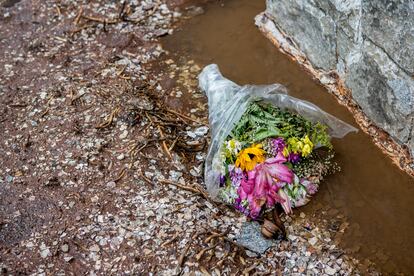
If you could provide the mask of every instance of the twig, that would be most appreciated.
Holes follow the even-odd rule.
[[[123,20],[125,16],[126,13],[124,12],[127,5],[127,1],[124,1],[122,4],[120,11],[118,15],[118,18],[121,20]]]
[[[85,25],[76,29],[72,31],[71,30],[70,36],[72,37],[77,33],[85,29],[92,27],[96,27],[96,24],[88,24],[90,25]]]
[[[219,267],[220,267],[227,258],[229,256],[229,252],[226,252],[222,258],[215,264]]]
[[[169,150],[165,141],[164,139],[162,142],[162,145],[166,154],[168,155],[171,160],[172,160],[172,156],[170,151]],[[160,126],[158,126],[158,129],[160,133],[162,139],[163,138],[165,137],[163,131],[162,131]]]
[[[85,95],[85,93],[82,93],[75,96],[74,92],[73,91],[72,89],[71,92],[70,97],[71,95],[70,101],[70,105],[73,105],[75,102],[76,101],[81,98],[81,97]]]
[[[116,179],[113,180],[114,183],[115,181],[115,183],[121,180],[126,174],[126,168],[123,168]]]
[[[49,113],[50,107],[48,106],[45,111],[40,114],[40,118],[43,118],[46,114],[47,116],[48,111]]]
[[[25,103],[18,103],[14,104],[9,104],[9,107],[25,107],[29,106]]]
[[[75,25],[78,25],[81,17],[82,17],[83,13],[83,8],[82,6],[79,10],[79,12],[77,16],[75,17],[74,22]]]
[[[106,120],[100,124],[95,127],[95,128],[100,129],[105,128],[111,125],[115,116],[119,111],[119,107],[118,107],[114,109]]]
[[[191,245],[191,240],[190,243],[189,241],[183,251],[178,260],[178,266],[181,267],[182,267],[182,266],[184,262],[184,260],[189,249]]]
[[[61,13],[61,11],[59,5],[56,5],[56,10],[59,18],[62,14]]]
[[[211,235],[205,239],[204,243],[209,243],[212,239],[217,238],[219,238],[227,235],[230,231],[230,226],[225,232],[221,233],[215,233]]]
[[[153,182],[149,179],[141,172],[140,174],[144,181],[151,185],[153,185]]]
[[[159,179],[157,180],[161,183],[175,186],[185,190],[188,191],[192,192],[205,198],[206,199],[208,199],[208,195],[204,191],[202,192],[199,188],[193,187],[188,186],[184,185],[168,180],[163,179]]]
[[[122,73],[123,75],[123,73],[127,67],[129,65],[125,65],[118,73],[117,71],[117,76],[121,76]]]
[[[190,121],[194,122],[201,125],[203,125],[206,123],[203,123],[186,115],[173,110],[167,110],[167,111],[176,115],[184,119],[186,119]]]
[[[211,251],[209,250],[213,249],[218,246],[219,243],[215,243],[215,244],[207,248],[202,249],[195,257],[195,258],[198,262],[204,254],[205,253],[208,251]]]
[[[179,138],[180,137],[176,137],[176,138],[168,149],[170,151],[172,151],[175,146],[175,145],[177,142]]]
[[[178,238],[179,234],[180,233],[176,233],[171,239],[167,241],[162,244],[161,243],[161,248],[166,247],[164,246],[168,245],[173,242]]]
[[[88,20],[93,21],[104,24],[115,24],[121,22],[117,19],[110,19],[102,18],[86,15],[81,15],[81,17]]]

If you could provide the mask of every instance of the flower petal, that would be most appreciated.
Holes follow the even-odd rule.
[[[282,181],[289,183],[291,183],[293,179],[293,174],[291,170],[285,165],[281,164],[271,164],[273,165],[268,165],[269,169],[268,170],[272,177],[276,178]]]
[[[258,171],[255,180],[255,184],[254,193],[256,197],[265,197],[269,186],[267,174],[265,170],[266,169],[261,169],[263,170]],[[266,168],[264,167],[263,167],[262,168]]]
[[[280,152],[279,152],[276,157],[267,159],[265,162],[267,164],[283,163],[287,161],[286,157]]]
[[[292,212],[292,207],[290,199],[286,192],[282,189],[279,189],[278,193],[281,198],[284,199],[284,202],[282,203],[281,204],[286,214],[291,214]]]

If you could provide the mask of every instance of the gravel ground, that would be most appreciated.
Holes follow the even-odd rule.
[[[125,2],[109,1],[31,0],[0,0],[1,9],[0,28],[0,127],[0,266],[2,274],[68,275],[149,274],[165,275],[184,274],[198,275],[211,274],[358,275],[357,262],[337,247],[339,237],[346,229],[346,222],[330,228],[320,221],[301,213],[284,219],[288,234],[288,240],[278,241],[261,257],[237,245],[234,240],[246,218],[232,210],[209,200],[203,188],[202,170],[208,142],[206,100],[197,87],[197,75],[201,68],[191,60],[173,60],[158,42],[158,37],[171,34],[175,25],[187,16],[184,8],[178,8],[183,1],[130,0]]]

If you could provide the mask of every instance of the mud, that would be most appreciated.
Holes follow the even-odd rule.
[[[414,254],[411,249],[414,245],[414,211],[412,207],[414,203],[414,180],[396,166],[374,143],[370,136],[361,131],[356,134],[350,134],[344,139],[334,141],[338,161],[343,171],[325,180],[319,193],[302,211],[329,222],[341,223],[346,229],[345,234],[338,233],[341,246],[351,253],[360,258],[374,261],[379,269],[386,273],[402,272],[409,275],[414,271],[414,264],[410,261],[414,258]],[[264,0],[228,0],[201,5],[205,12],[186,22],[174,34],[163,39],[164,47],[171,52],[177,52],[177,59],[181,56],[193,59],[202,66],[211,63],[217,63],[225,76],[241,84],[263,84],[276,82],[286,85],[293,96],[313,102],[326,111],[358,127],[352,114],[309,75],[288,57],[279,52],[273,44],[264,37],[254,24],[254,16],[264,10]],[[334,221],[339,217],[340,221]]]

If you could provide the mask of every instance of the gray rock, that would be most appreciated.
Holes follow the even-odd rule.
[[[245,222],[242,226],[240,233],[236,238],[236,242],[241,245],[245,247],[249,250],[258,254],[263,254],[269,248],[275,244],[272,240],[264,238],[260,230],[261,226],[256,222]]]
[[[67,253],[69,251],[69,247],[68,244],[63,244],[61,247],[62,252]]]
[[[321,72],[321,76],[328,75],[329,72],[336,71],[339,77],[344,81],[347,88],[351,90],[352,96],[361,107],[364,112],[375,124],[389,133],[399,143],[407,146],[414,157],[414,59],[409,57],[414,56],[414,6],[412,0],[381,0],[377,1],[357,0],[340,1],[336,0],[267,0],[267,8],[264,16],[256,20],[258,25],[262,24],[265,17],[273,23],[277,29],[288,36],[287,42],[293,50],[307,58],[314,68]],[[281,37],[275,37],[279,42]],[[324,80],[326,84],[330,80]]]

